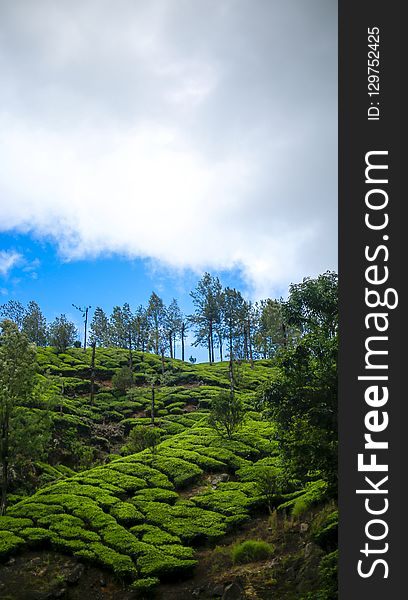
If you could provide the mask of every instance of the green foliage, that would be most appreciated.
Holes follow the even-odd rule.
[[[157,447],[160,442],[160,431],[153,427],[144,425],[140,425],[135,427],[130,431],[126,446],[127,453],[134,453],[149,449],[153,455],[156,453]]]
[[[230,392],[219,393],[219,396],[212,401],[209,423],[216,431],[222,435],[226,435],[228,439],[232,439],[233,434],[237,432],[242,425],[245,414],[243,404],[237,394]]]
[[[133,376],[132,372],[129,367],[123,366],[120,370],[115,373],[112,378],[112,383],[115,389],[121,392],[125,392],[132,386],[133,382]]]
[[[232,551],[232,559],[235,564],[241,564],[265,560],[271,556],[274,553],[275,549],[273,545],[263,541],[247,540],[235,546]]]
[[[337,548],[338,542],[338,511],[336,510],[326,514],[319,515],[314,521],[312,528],[312,539],[317,544],[326,552],[332,552]]]
[[[0,560],[4,560],[6,558],[12,553],[17,550],[20,546],[24,544],[24,540],[20,537],[11,532],[7,531],[0,531]]]
[[[121,523],[128,524],[134,524],[143,521],[144,517],[142,513],[132,504],[128,502],[117,502],[111,509],[110,513]]]
[[[56,351],[62,353],[66,351],[68,347],[72,346],[77,336],[77,330],[74,324],[66,318],[65,314],[62,314],[54,320],[49,326],[48,335],[49,342],[51,346],[55,347]]]
[[[0,428],[1,432],[0,443],[1,477],[1,487],[0,514],[4,514],[7,503],[7,495],[9,483],[9,469],[18,459],[19,454],[27,457],[23,447],[26,443],[25,435],[18,438],[15,434],[21,424],[21,413],[19,409],[23,403],[30,403],[33,394],[35,382],[34,377],[36,369],[36,353],[35,348],[28,340],[27,336],[19,331],[17,325],[10,321],[2,321],[0,325]],[[39,450],[39,447],[32,443],[32,449]]]
[[[139,592],[144,593],[148,592],[154,589],[161,581],[156,577],[147,577],[145,578],[138,579],[131,584],[130,588]]]

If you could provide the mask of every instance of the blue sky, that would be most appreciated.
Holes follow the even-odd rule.
[[[8,256],[16,256],[14,264],[6,272],[1,269],[2,262],[0,253],[0,305],[11,299],[18,300],[26,305],[30,300],[35,300],[40,306],[49,322],[62,313],[75,323],[83,341],[83,321],[80,314],[72,305],[83,306],[91,306],[90,319],[96,306],[101,306],[109,315],[114,305],[122,305],[127,301],[134,310],[139,304],[146,305],[151,292],[155,291],[167,305],[176,297],[184,314],[190,314],[195,310],[189,293],[196,285],[201,274],[186,270],[182,272],[161,267],[149,260],[122,258],[115,256],[67,262],[60,257],[55,246],[51,241],[35,240],[28,234],[2,234],[0,236],[0,248],[7,249]],[[212,272],[219,276],[224,286],[236,287],[243,290],[245,283],[237,270],[228,270],[224,272]],[[191,346],[191,334],[189,334],[186,355],[191,354],[199,360],[206,360],[206,350]]]
[[[145,303],[153,289],[167,302],[176,296],[186,313],[192,310],[188,293],[205,270],[219,275],[224,285],[233,285],[253,300],[285,295],[290,283],[337,267],[337,2],[333,0],[165,0],[101,2],[97,0],[16,0],[0,3],[0,229],[0,299],[38,300],[49,319],[62,312],[74,318],[70,303],[100,305],[109,311],[113,305]]]

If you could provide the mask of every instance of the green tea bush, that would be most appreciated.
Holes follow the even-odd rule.
[[[17,550],[20,546],[24,544],[24,540],[20,537],[9,531],[0,531],[0,560],[4,560],[6,558],[12,553]]]
[[[179,497],[177,493],[171,490],[158,488],[146,488],[146,489],[138,491],[133,498],[133,502],[141,507],[147,502],[151,501],[168,503],[169,504],[174,504]]]
[[[134,526],[130,529],[131,533],[141,539],[141,540],[154,546],[161,546],[167,544],[180,544],[181,542],[180,538],[165,531],[156,526],[148,524],[143,524]]]
[[[129,525],[138,523],[144,521],[144,515],[132,504],[128,502],[118,502],[110,509],[110,514],[116,518],[118,522]]]

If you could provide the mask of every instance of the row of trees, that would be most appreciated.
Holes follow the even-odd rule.
[[[78,339],[78,332],[74,323],[68,320],[65,314],[62,314],[53,321],[48,324],[37,302],[33,301],[29,302],[26,307],[20,302],[15,300],[9,300],[8,302],[0,306],[0,316],[4,319],[12,321],[17,327],[19,331],[25,334],[30,342],[34,343],[38,346],[55,346],[58,350],[63,351],[67,348],[74,345],[81,345]]]
[[[254,303],[245,299],[238,289],[222,286],[219,279],[206,272],[191,293],[194,311],[191,315],[184,315],[175,298],[168,305],[153,291],[146,306],[140,305],[133,311],[127,302],[122,306],[115,306],[109,316],[99,305],[94,311],[90,326],[90,342],[101,347],[116,347],[176,357],[177,344],[181,347],[180,359],[185,360],[185,343],[188,332],[194,334],[193,346],[207,347],[209,363],[213,363],[218,357],[221,361],[226,358],[252,361],[256,358],[271,358],[278,348],[290,346],[299,336],[299,328],[292,325],[286,317],[285,302],[269,299]],[[73,345],[80,345],[76,326],[62,314],[49,325],[38,304],[32,300],[26,307],[14,299],[0,306],[0,316],[14,322],[21,332],[25,333],[29,340],[40,346],[51,345],[62,351]],[[88,310],[86,310],[85,328],[88,320]]]

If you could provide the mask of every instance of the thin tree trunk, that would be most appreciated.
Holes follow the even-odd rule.
[[[181,332],[182,351],[182,361],[186,360],[185,359],[184,338],[185,340],[185,325],[183,322]]]
[[[93,342],[92,345],[91,367],[91,387],[90,404],[93,405],[94,401],[95,378],[95,358],[96,346],[96,342]]]
[[[132,345],[132,339],[130,329],[129,331],[129,342],[128,340],[129,346],[129,368],[131,372],[132,379],[133,381],[133,364]]]
[[[220,333],[218,335],[219,340],[220,356],[220,361],[223,362],[223,350],[222,337]]]
[[[254,368],[253,355],[252,347],[251,328],[250,320],[248,318],[248,335],[249,351],[250,365],[252,369]]]
[[[164,355],[164,350],[162,347],[161,352],[161,360],[162,368],[162,372],[163,376],[165,374],[165,370]]]
[[[243,339],[243,343],[244,349],[243,347],[244,353],[244,359],[247,360],[248,360],[249,356],[248,351],[248,344],[247,329],[245,325],[244,324]]]
[[[169,343],[170,353],[170,357],[172,360],[174,356],[173,355],[173,336],[172,332],[170,332],[169,337]]]
[[[85,311],[85,319],[84,336],[84,351],[86,351],[87,337],[87,329],[88,311],[88,306]]]
[[[151,424],[154,425],[155,423],[155,414],[154,416],[155,410],[155,391],[154,384],[152,384],[151,397]]]
[[[173,338],[173,358],[176,358],[176,333],[174,333]]]
[[[287,348],[287,332],[285,323],[283,321],[282,325],[283,337],[283,342],[284,348]]]
[[[209,356],[209,360],[210,366],[212,363],[212,359],[211,348],[211,344],[210,333],[208,336],[208,346]]]
[[[2,424],[1,456],[2,474],[1,494],[0,515],[4,515],[6,510],[7,504],[8,476],[8,469],[9,463],[8,456],[9,434],[9,416],[7,411]]]
[[[212,320],[210,320],[209,327],[209,332],[210,352],[210,356],[211,356],[210,360],[210,364],[212,364],[214,361],[214,353],[213,334],[213,325]]]

